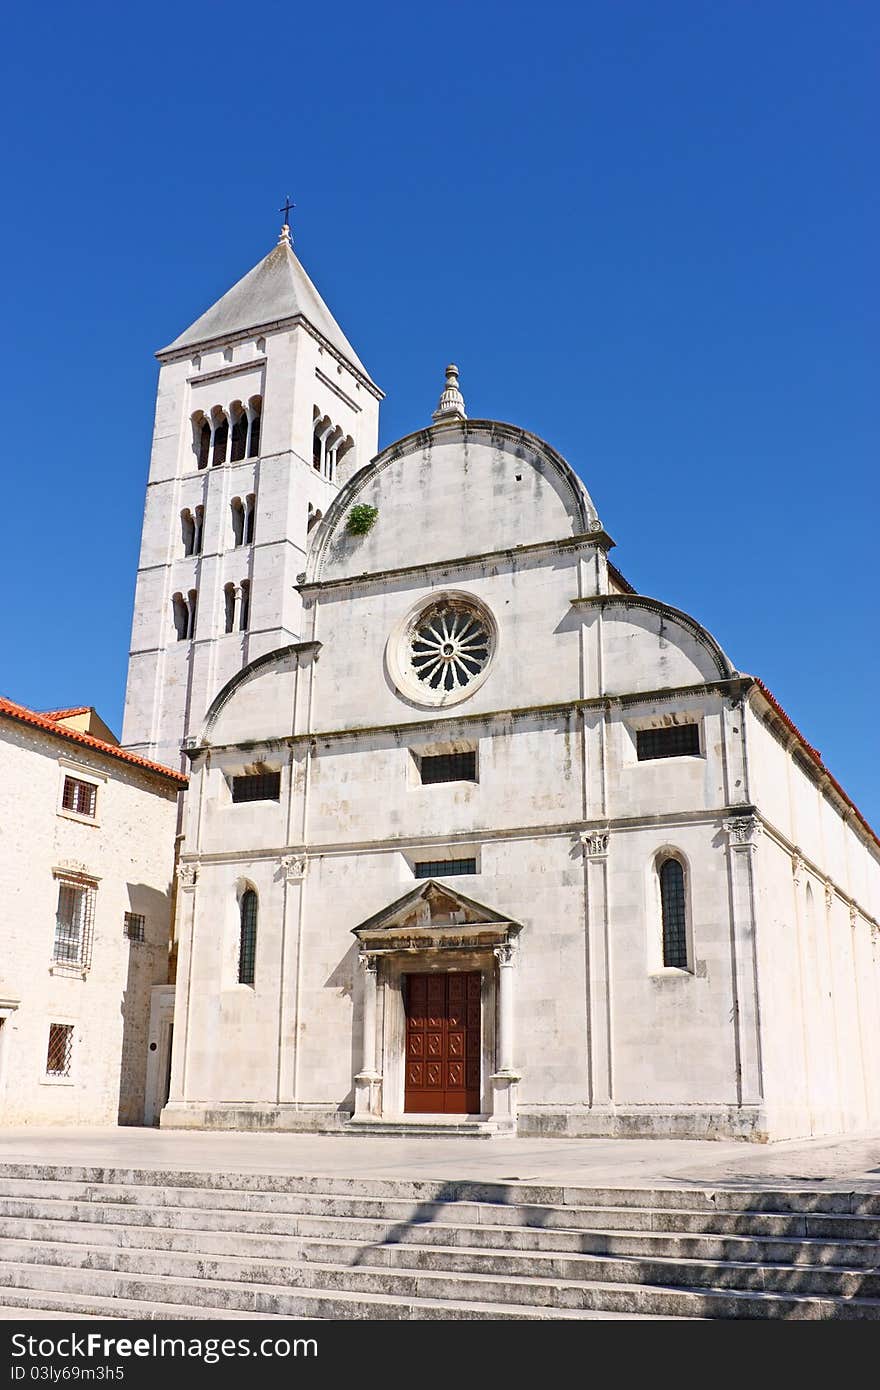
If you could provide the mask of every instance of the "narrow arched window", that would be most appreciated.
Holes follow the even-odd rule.
[[[195,524],[193,516],[189,509],[184,509],[181,513],[181,524],[184,556],[189,556],[194,553],[195,545]]]
[[[188,620],[186,636],[189,638],[193,638],[195,634],[197,603],[197,590],[189,591],[187,604]]]
[[[231,583],[227,583],[224,589],[224,603],[225,633],[229,634],[234,631],[235,609],[235,586]]]
[[[243,460],[246,454],[248,427],[247,411],[242,409],[233,426],[231,448],[231,462],[237,462]]]
[[[193,520],[193,525],[194,529],[193,540],[192,553],[198,555],[202,553],[204,521],[204,507],[200,505],[195,508]]]
[[[178,592],[173,595],[173,619],[177,640],[182,641],[187,639],[189,617],[187,604],[182,594]]]
[[[208,466],[211,444],[211,427],[208,420],[204,420],[199,428],[198,437],[198,468],[203,469]]]
[[[667,858],[659,865],[659,874],[663,943],[663,965],[669,967],[688,968],[685,880],[683,866],[677,859]]]
[[[247,457],[259,457],[260,447],[261,425],[261,403],[258,397],[251,401],[251,410],[250,427],[248,440]]]
[[[212,459],[212,465],[216,466],[224,464],[226,460],[229,434],[229,425],[225,414],[215,426]]]
[[[237,547],[244,543],[245,523],[244,509],[242,501],[240,497],[236,497],[231,500],[232,525],[233,529],[234,545]]]
[[[239,627],[241,631],[246,631],[249,625],[250,583],[248,580],[243,580],[241,584],[241,599]]]
[[[318,430],[316,421],[313,437],[313,467],[320,472],[321,466],[321,437]]]
[[[240,935],[238,977],[239,983],[254,986],[257,925],[257,893],[252,889],[247,889],[242,895],[240,903]]]
[[[255,494],[250,494],[246,497],[244,538],[245,544],[251,544],[254,539],[255,517]]]

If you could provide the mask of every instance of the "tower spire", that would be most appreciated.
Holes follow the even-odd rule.
[[[451,364],[446,367],[446,381],[436,409],[432,414],[432,418],[435,423],[454,420],[466,420],[465,403],[459,387],[458,374],[458,369],[455,364]]]

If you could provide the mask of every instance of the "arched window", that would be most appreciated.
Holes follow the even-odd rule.
[[[258,457],[260,450],[261,422],[261,411],[262,403],[259,397],[250,399],[249,406],[250,425],[248,438],[247,457]]]
[[[197,590],[191,590],[188,594],[187,608],[188,618],[186,637],[190,638],[194,637],[195,633],[197,601]]]
[[[255,978],[255,965],[258,905],[256,892],[249,888],[241,895],[240,906],[240,934],[238,976],[239,983],[253,986]]]
[[[224,588],[224,616],[225,624],[224,629],[226,634],[234,632],[235,606],[235,586],[231,583],[227,583]]]
[[[249,580],[243,580],[241,584],[241,599],[239,627],[240,631],[246,631],[249,624],[250,584]]]
[[[233,426],[231,448],[231,462],[237,462],[243,460],[246,456],[248,425],[248,419],[246,410],[241,408]]]
[[[316,429],[313,435],[313,467],[320,472],[321,466],[321,438]]]
[[[212,459],[212,466],[223,465],[226,461],[229,433],[229,424],[225,415],[221,415],[215,426]]]
[[[255,518],[255,494],[249,494],[246,498],[245,511],[244,544],[251,544],[254,538]]]
[[[173,608],[173,618],[176,635],[178,641],[186,640],[188,633],[188,610],[186,601],[180,592],[173,594],[172,604]]]
[[[683,865],[676,859],[667,856],[658,866],[662,922],[663,966],[688,969],[688,961],[685,878]]]
[[[189,556],[194,553],[195,545],[195,524],[193,516],[189,509],[184,509],[181,513],[181,527],[184,552],[184,556]]]
[[[323,514],[320,509],[315,509],[313,504],[309,503],[307,517],[307,532],[310,532],[315,525],[322,519]]]
[[[211,445],[211,427],[209,421],[203,418],[200,424],[196,423],[197,465],[200,470],[208,467]]]
[[[232,525],[234,540],[234,545],[237,547],[244,543],[245,527],[245,517],[243,504],[240,497],[236,497],[231,500]]]
[[[193,520],[194,529],[192,553],[198,555],[202,552],[204,522],[204,507],[200,505],[195,508]]]

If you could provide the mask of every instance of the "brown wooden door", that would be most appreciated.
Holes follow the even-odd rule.
[[[476,1114],[480,1112],[481,976],[479,972],[448,972],[404,975],[404,998],[407,1024],[406,1035],[405,1111],[413,1113],[449,1113]]]

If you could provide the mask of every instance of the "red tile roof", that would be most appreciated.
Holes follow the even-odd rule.
[[[91,707],[84,706],[82,707],[74,707],[66,709],[57,709],[37,712],[44,718],[55,721],[70,717],[86,714],[91,711]]]
[[[79,710],[57,711],[38,713],[0,696],[0,714],[49,733],[56,737],[71,741],[134,766],[142,768],[185,787],[188,781],[185,775],[85,733],[59,725],[56,721],[61,716],[80,712]]]
[[[880,838],[852,800],[826,767],[818,750],[810,744],[766,685],[758,677],[753,677],[754,682],[767,702],[797,739],[803,749],[827,778],[838,794],[853,812],[855,816],[874,843],[880,846]]]

